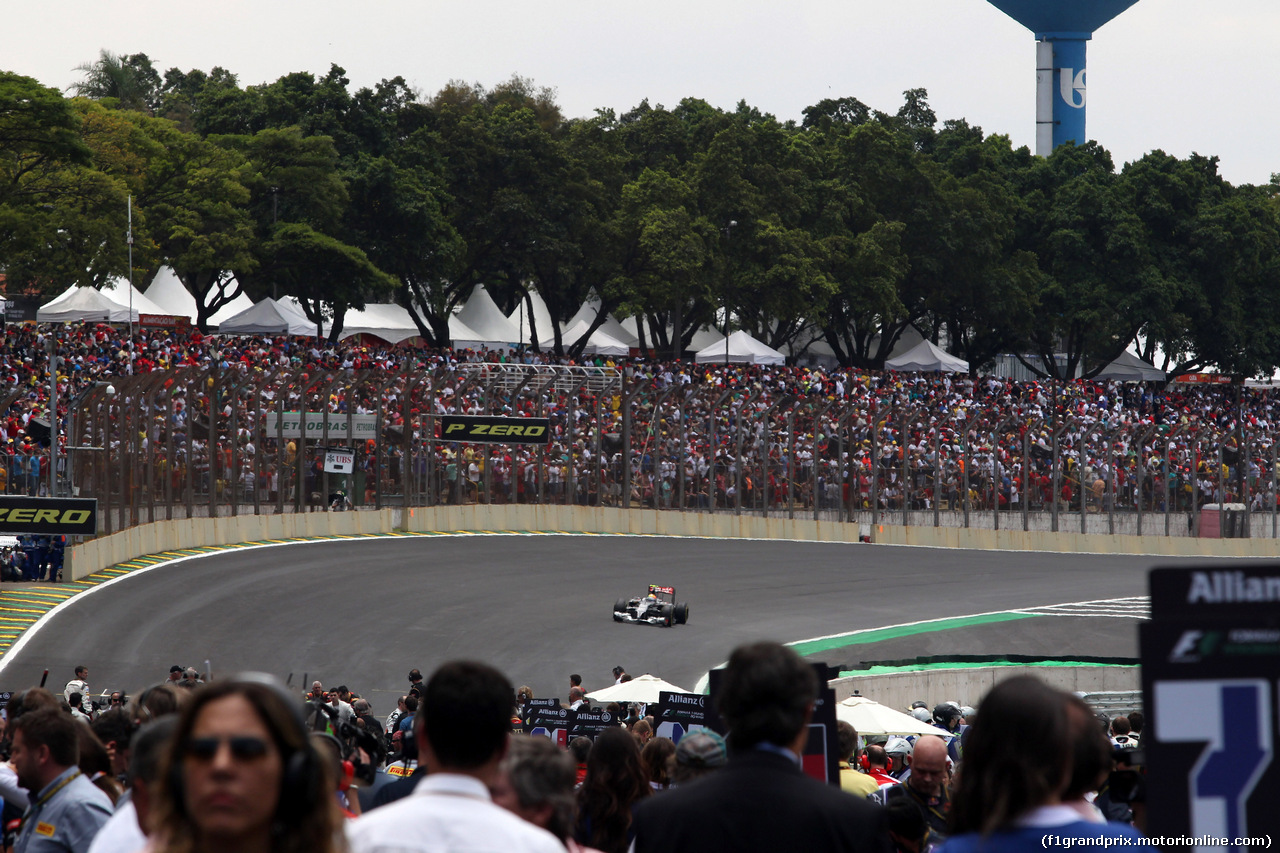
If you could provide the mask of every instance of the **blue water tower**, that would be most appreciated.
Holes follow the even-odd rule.
[[[987,0],[993,5],[1032,31],[1037,41],[1036,154],[1044,156],[1068,140],[1082,145],[1087,139],[1085,125],[1086,90],[1086,44],[1094,31],[1133,5],[1138,0]]]

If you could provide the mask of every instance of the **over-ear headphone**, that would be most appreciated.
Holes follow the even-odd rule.
[[[858,762],[860,768],[865,772],[870,772],[870,762],[865,751],[859,755]]]
[[[310,743],[298,701],[279,681],[269,674],[250,672],[240,674],[228,680],[201,688],[199,695],[217,694],[210,702],[230,696],[245,695],[272,734],[276,747],[281,750],[283,769],[276,812],[276,824],[286,826],[297,822],[322,795],[321,782],[324,777],[318,756]],[[188,818],[183,777],[184,743],[174,743],[167,788],[178,814]],[[273,695],[286,713],[282,721],[277,714],[265,712],[252,697],[253,688],[260,688]],[[288,747],[289,742],[300,743],[301,747]],[[239,691],[236,687],[250,687],[250,691]],[[278,726],[284,726],[288,731],[277,731]]]

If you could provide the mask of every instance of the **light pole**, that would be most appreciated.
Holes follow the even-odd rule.
[[[731,267],[728,262],[728,257],[726,252],[727,267],[729,267],[729,274],[725,292],[724,304],[725,351],[726,355],[725,362],[726,368],[729,363],[730,357],[729,349],[730,351],[729,336],[730,332],[729,317],[728,291],[732,281],[732,272]],[[731,243],[731,230],[739,223],[735,220],[729,220],[723,230],[726,236],[727,249]]]

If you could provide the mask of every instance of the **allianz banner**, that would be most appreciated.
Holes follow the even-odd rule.
[[[36,534],[43,535],[95,535],[97,531],[97,499],[59,498],[40,498],[20,496],[0,496],[0,535]]]
[[[440,438],[445,441],[471,443],[547,444],[550,439],[550,418],[518,418],[494,416],[442,416]]]

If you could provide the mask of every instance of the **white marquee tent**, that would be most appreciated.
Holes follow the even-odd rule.
[[[618,357],[624,357],[629,354],[630,348],[626,343],[615,338],[605,332],[601,329],[597,329],[590,337],[582,353],[586,355],[596,355]],[[576,324],[562,333],[562,343],[567,348],[584,335],[589,327],[587,321],[580,321]],[[549,334],[539,342],[540,349],[547,351],[554,348],[554,337]]]
[[[370,334],[394,344],[420,335],[420,331],[407,309],[399,305],[391,303],[366,304],[364,309],[349,309],[344,316],[340,339],[344,339],[360,334]]]
[[[282,300],[278,302],[268,297],[219,324],[219,334],[250,335],[282,335],[315,336],[317,331],[316,324],[310,321],[296,305],[289,305]]]
[[[529,300],[532,304],[532,310],[533,322],[540,337],[552,339],[554,322],[546,305],[540,294],[534,289],[529,289]],[[528,314],[528,306],[525,299],[521,299],[519,304],[507,318],[516,325],[520,335],[519,339],[522,344],[532,344],[531,331],[531,324]]]
[[[1166,373],[1132,353],[1125,351],[1094,378],[1099,379],[1111,379],[1125,381],[1143,382],[1148,381],[1165,381]]]
[[[84,322],[123,323],[137,322],[138,312],[136,308],[131,315],[128,307],[120,304],[93,288],[73,287],[37,309],[37,323]]]
[[[520,342],[520,332],[517,326],[504,315],[482,285],[477,285],[464,306],[456,315],[459,320],[477,336],[474,342],[479,342],[491,348],[510,347]],[[451,325],[450,332],[455,341],[455,346],[463,346],[458,341],[463,340],[454,331]]]
[[[885,363],[886,369],[903,372],[952,372],[967,373],[969,369],[968,362],[949,354],[928,340],[924,340],[902,355],[887,359]]]
[[[634,327],[629,330],[624,325],[611,315],[607,315],[600,327],[606,334],[632,348],[639,347],[639,338],[634,332]],[[594,322],[602,307],[602,301],[593,293],[582,305],[572,318],[564,325],[564,329],[569,329],[584,321],[589,325]]]
[[[197,319],[197,301],[172,269],[167,265],[161,267],[145,292],[145,296],[169,314],[188,317],[194,325]],[[247,294],[242,293],[214,313],[209,319],[210,325],[217,326],[224,320],[233,317],[253,306],[253,302]]]
[[[785,363],[785,355],[760,342],[743,330],[732,332],[726,341],[723,337],[696,353],[694,360],[698,363],[740,363],[760,365],[780,365]]]

